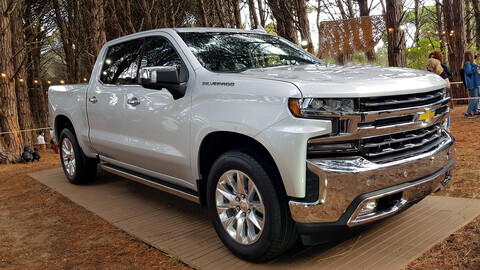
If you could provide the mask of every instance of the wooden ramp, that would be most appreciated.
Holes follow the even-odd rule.
[[[230,253],[217,237],[209,219],[207,211],[194,203],[105,172],[92,184],[85,186],[78,186],[69,184],[61,168],[29,174],[30,176],[67,197],[73,201],[105,219],[113,225],[169,254],[198,269],[281,269],[399,269],[441,240],[480,214],[480,200],[430,196],[401,214],[375,225],[370,229],[341,243],[318,246],[304,247],[300,245],[294,246],[287,254],[268,263],[256,265],[239,259]]]

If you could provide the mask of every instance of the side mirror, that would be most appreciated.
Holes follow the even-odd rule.
[[[175,100],[184,96],[187,84],[184,82],[180,82],[179,75],[176,67],[172,66],[157,66],[155,67],[146,67],[140,69],[138,83],[146,88],[160,90],[164,88],[168,90],[172,95]]]

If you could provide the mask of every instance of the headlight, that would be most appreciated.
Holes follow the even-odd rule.
[[[293,99],[293,98],[289,100],[289,106],[290,110],[295,116],[300,117],[305,117],[318,116],[332,114],[344,114],[353,113],[355,108],[354,100],[347,98],[315,98]]]

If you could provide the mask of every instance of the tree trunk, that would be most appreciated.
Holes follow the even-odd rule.
[[[466,44],[469,45],[473,44],[474,40],[473,35],[473,31],[472,12],[472,0],[465,0],[465,15],[466,23],[465,21],[466,33]]]
[[[474,10],[475,22],[476,22],[475,27],[475,37],[476,47],[479,48],[480,48],[480,0],[472,0],[472,2]]]
[[[59,0],[53,0],[53,3],[58,30],[59,30],[65,56],[67,78],[67,82],[72,83],[77,83],[80,81],[80,77],[78,69],[77,55],[74,48],[73,40],[71,34],[72,29],[68,29],[68,27],[65,20],[65,16],[62,16]],[[66,19],[72,21],[72,8],[66,7],[68,15]]]
[[[20,130],[18,119],[17,103],[15,91],[15,82],[13,78],[14,74],[12,57],[13,53],[12,48],[12,37],[10,17],[12,12],[15,8],[15,1],[0,0],[0,70],[2,74],[0,77],[0,132],[11,132],[0,136],[0,163],[10,163],[18,161],[22,152],[23,141]]]
[[[405,35],[403,31],[400,27],[402,22],[403,16],[403,5],[401,0],[386,0],[386,22],[388,37],[388,58],[389,66],[403,67],[407,66],[405,51],[406,44],[405,43]]]
[[[261,24],[263,28],[265,28],[266,20],[264,12],[263,3],[262,5],[262,0],[258,0],[257,3],[258,1],[258,7],[260,20],[260,24]]]
[[[465,34],[464,7],[462,0],[444,0],[445,22],[445,30],[447,34],[448,56],[449,65],[454,74],[454,81],[462,81],[459,71],[463,67],[465,47]],[[463,85],[452,85],[452,93],[453,97],[466,97],[466,91],[464,91]]]
[[[297,9],[297,13],[299,25],[299,29],[302,40],[306,40],[307,42],[307,51],[313,54],[314,54],[313,42],[311,37],[309,23],[307,9],[305,0],[298,0],[296,1],[297,5],[296,7]]]
[[[93,0],[93,6],[91,11],[92,13],[93,27],[92,27],[94,42],[94,55],[97,56],[103,46],[107,42],[105,26],[104,4],[104,0]]]
[[[252,27],[250,28],[254,29],[257,29],[258,27],[258,19],[255,7],[254,0],[248,0],[248,4],[249,8],[250,18]]]
[[[367,0],[357,0],[359,7],[360,16],[362,17],[365,16],[369,16],[370,11]],[[376,61],[376,57],[374,49],[371,50],[364,53],[366,57],[369,62],[372,62]],[[368,31],[365,35],[364,33],[364,38],[367,40],[373,40],[372,32]],[[373,26],[370,24],[366,26],[370,28]]]
[[[414,42],[414,44],[418,45],[420,33],[420,23],[419,12],[420,0],[414,0],[415,4],[414,6],[415,24]]]
[[[204,0],[198,0],[199,2],[200,13],[202,18],[203,25],[204,27],[208,27],[209,25],[208,20],[206,15],[205,6]]]
[[[241,29],[242,27],[241,15],[240,10],[240,0],[232,0],[233,7],[235,20],[235,26],[237,29]]]
[[[227,26],[225,20],[225,15],[224,11],[223,6],[221,8],[219,1],[221,0],[214,0],[215,2],[215,6],[218,17],[218,18],[220,22],[221,27],[226,28]]]
[[[444,34],[443,33],[444,30],[442,17],[443,13],[443,8],[442,4],[438,1],[436,1],[436,13],[438,29],[440,44],[440,49],[443,51],[445,49],[446,45],[446,38]]]
[[[294,43],[297,43],[297,33],[294,27],[293,13],[292,15],[291,11],[293,9],[291,4],[291,0],[286,1],[278,0],[268,0],[268,4],[272,12],[273,17],[275,18],[277,30],[277,34],[282,37]]]
[[[17,103],[18,107],[19,126],[21,130],[26,130],[34,128],[34,126],[30,104],[30,99],[28,91],[27,74],[25,67],[27,58],[25,47],[25,36],[23,30],[23,24],[22,20],[23,6],[21,0],[16,0],[16,8],[11,17],[12,31],[13,36],[12,41],[12,48],[17,51],[13,51],[14,58],[15,82]],[[35,137],[33,132],[27,132],[25,131],[21,133],[25,145],[32,145]]]

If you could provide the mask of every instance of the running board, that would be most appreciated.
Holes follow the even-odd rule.
[[[106,171],[140,183],[154,188],[186,199],[200,204],[199,196],[195,191],[169,183],[165,181],[148,176],[137,173],[126,169],[121,168],[111,164],[105,163],[106,164],[101,164],[101,168]]]

